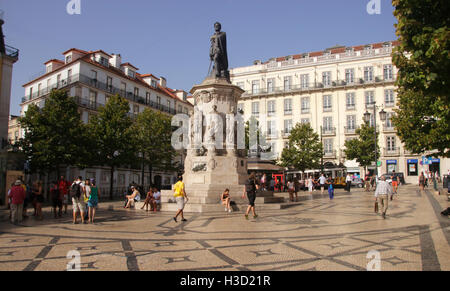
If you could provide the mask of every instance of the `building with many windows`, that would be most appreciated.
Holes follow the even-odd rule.
[[[404,173],[406,182],[417,183],[419,172],[423,170],[446,172],[449,166],[448,159],[435,159],[431,165],[426,167],[421,165],[422,156],[413,155],[404,148],[397,135],[391,120],[396,104],[395,82],[397,71],[392,63],[391,54],[397,41],[349,47],[337,46],[325,50],[270,59],[266,62],[256,61],[250,66],[235,68],[230,71],[232,83],[246,90],[237,106],[243,110],[246,121],[252,116],[258,119],[260,126],[267,136],[267,141],[271,146],[274,153],[273,159],[280,157],[293,127],[298,123],[310,123],[314,130],[321,135],[324,148],[324,164],[344,165],[349,172],[364,174],[363,169],[354,161],[348,161],[343,150],[345,141],[357,137],[356,131],[363,122],[364,113],[371,112],[370,125],[376,122],[381,153],[380,160],[382,164],[377,171],[381,174],[394,171]],[[378,113],[381,109],[387,112],[386,121],[382,122]],[[378,114],[373,115],[374,103]]]
[[[24,85],[25,95],[22,99],[21,108],[22,117],[32,103],[42,107],[52,89],[64,89],[74,98],[78,105],[82,120],[87,123],[92,115],[96,114],[99,108],[105,105],[110,97],[117,94],[127,99],[130,105],[130,116],[134,117],[146,108],[157,110],[172,116],[178,113],[188,114],[194,108],[187,100],[187,93],[182,90],[175,90],[168,87],[165,77],[156,77],[151,74],[140,74],[137,67],[127,62],[122,62],[121,54],[109,54],[101,50],[93,51],[87,51],[73,48],[63,52],[63,60],[55,59],[50,60],[45,63],[45,72]],[[101,187],[109,185],[109,170],[100,168],[81,170],[70,168],[65,175],[70,179],[79,175],[89,178],[96,178]],[[141,169],[118,169],[115,174],[116,186],[124,187],[133,181],[137,183],[141,182]],[[151,179],[146,171],[145,175],[145,186],[152,182],[163,187],[170,187],[176,178],[176,173],[166,173],[154,170]]]

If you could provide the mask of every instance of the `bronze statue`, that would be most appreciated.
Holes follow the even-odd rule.
[[[230,81],[228,67],[227,47],[226,40],[226,33],[221,31],[221,24],[218,22],[214,23],[215,33],[211,38],[211,42],[210,55],[211,62],[214,62],[214,68],[213,66],[212,76],[219,78],[226,78],[226,80]]]

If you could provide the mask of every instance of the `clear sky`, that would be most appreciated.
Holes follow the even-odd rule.
[[[337,44],[351,46],[392,40],[396,39],[394,24],[393,8],[390,0],[381,0],[381,14],[368,15],[366,7],[370,0],[92,0],[81,0],[81,15],[69,15],[66,11],[67,0],[0,0],[0,9],[4,11],[6,44],[20,49],[20,59],[14,66],[11,102],[11,114],[19,115],[21,98],[26,94],[21,86],[44,70],[44,62],[54,58],[63,59],[61,53],[72,47],[90,51],[100,49],[110,53],[121,54],[123,62],[129,62],[139,68],[140,73],[148,73],[166,77],[169,87],[188,91],[203,80],[207,73],[209,65],[209,37],[214,33],[213,24],[217,21],[222,22],[222,30],[227,33],[229,63],[231,68],[250,65],[257,59],[264,61],[270,58],[326,49]]]

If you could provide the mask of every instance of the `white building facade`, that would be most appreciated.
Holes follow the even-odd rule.
[[[45,104],[45,101],[52,89],[64,89],[73,97],[79,106],[79,110],[83,122],[87,123],[92,115],[97,114],[98,109],[106,104],[109,97],[118,94],[128,100],[130,105],[130,116],[134,117],[148,108],[160,111],[172,116],[178,113],[188,114],[193,107],[190,103],[186,101],[187,95],[186,91],[168,88],[166,79],[162,77],[158,78],[151,74],[138,74],[138,68],[129,63],[123,63],[120,54],[109,54],[101,50],[89,52],[73,48],[63,53],[64,60],[53,59],[45,63],[45,73],[24,85],[25,95],[22,99],[21,108],[21,117],[25,114],[30,104],[35,104],[41,107]],[[67,169],[66,178],[71,179],[79,175],[88,178],[95,178],[100,187],[109,185],[110,174],[108,168],[98,167],[81,171],[75,168]],[[118,169],[114,176],[116,187],[125,187],[132,182],[141,183],[141,169]],[[149,172],[145,172],[144,184],[148,186],[152,182],[164,187],[170,187],[175,181],[177,173],[167,173],[154,169],[150,180]]]
[[[397,103],[395,82],[398,71],[392,63],[391,54],[397,41],[350,47],[338,46],[321,51],[270,59],[268,62],[255,61],[252,66],[235,68],[230,71],[232,83],[246,90],[237,107],[243,110],[246,121],[252,116],[258,119],[260,127],[266,132],[267,140],[274,152],[274,159],[279,158],[283,149],[287,143],[290,132],[296,123],[310,123],[313,129],[322,136],[324,148],[324,163],[330,162],[336,165],[345,165],[348,172],[364,174],[364,170],[354,161],[347,161],[344,152],[344,141],[357,137],[356,131],[363,122],[364,113],[368,112],[372,114],[370,124],[374,124],[373,105],[375,101],[379,147],[381,152],[381,165],[378,169],[379,174],[389,173],[393,171],[404,173],[406,183],[418,183],[418,176],[422,170],[437,171],[445,175],[450,167],[448,159],[433,159],[430,165],[422,165],[422,156],[413,155],[404,148],[391,121]],[[382,122],[378,113],[383,109],[387,114],[386,121]],[[374,170],[374,166],[368,168]]]

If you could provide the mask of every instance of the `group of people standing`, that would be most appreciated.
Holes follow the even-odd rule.
[[[63,217],[63,208],[66,215],[69,203],[72,203],[73,209],[73,223],[76,224],[78,214],[80,214],[82,223],[87,223],[86,220],[93,224],[99,199],[99,190],[94,179],[88,179],[82,182],[82,177],[78,177],[71,185],[62,175],[59,180],[50,182],[49,194],[51,199],[52,212],[55,219]],[[28,218],[27,211],[28,204],[32,203],[34,210],[33,216],[38,220],[43,220],[42,204],[45,202],[43,184],[40,180],[28,185],[19,178],[11,187],[8,193],[9,202],[11,211],[11,222],[14,224],[21,223],[23,219]]]
[[[424,188],[430,186],[428,185],[433,185],[434,190],[437,191],[438,191],[438,183],[442,182],[439,174],[437,171],[434,173],[430,171],[422,171],[420,175],[419,176],[419,186],[421,190],[424,190]]]

